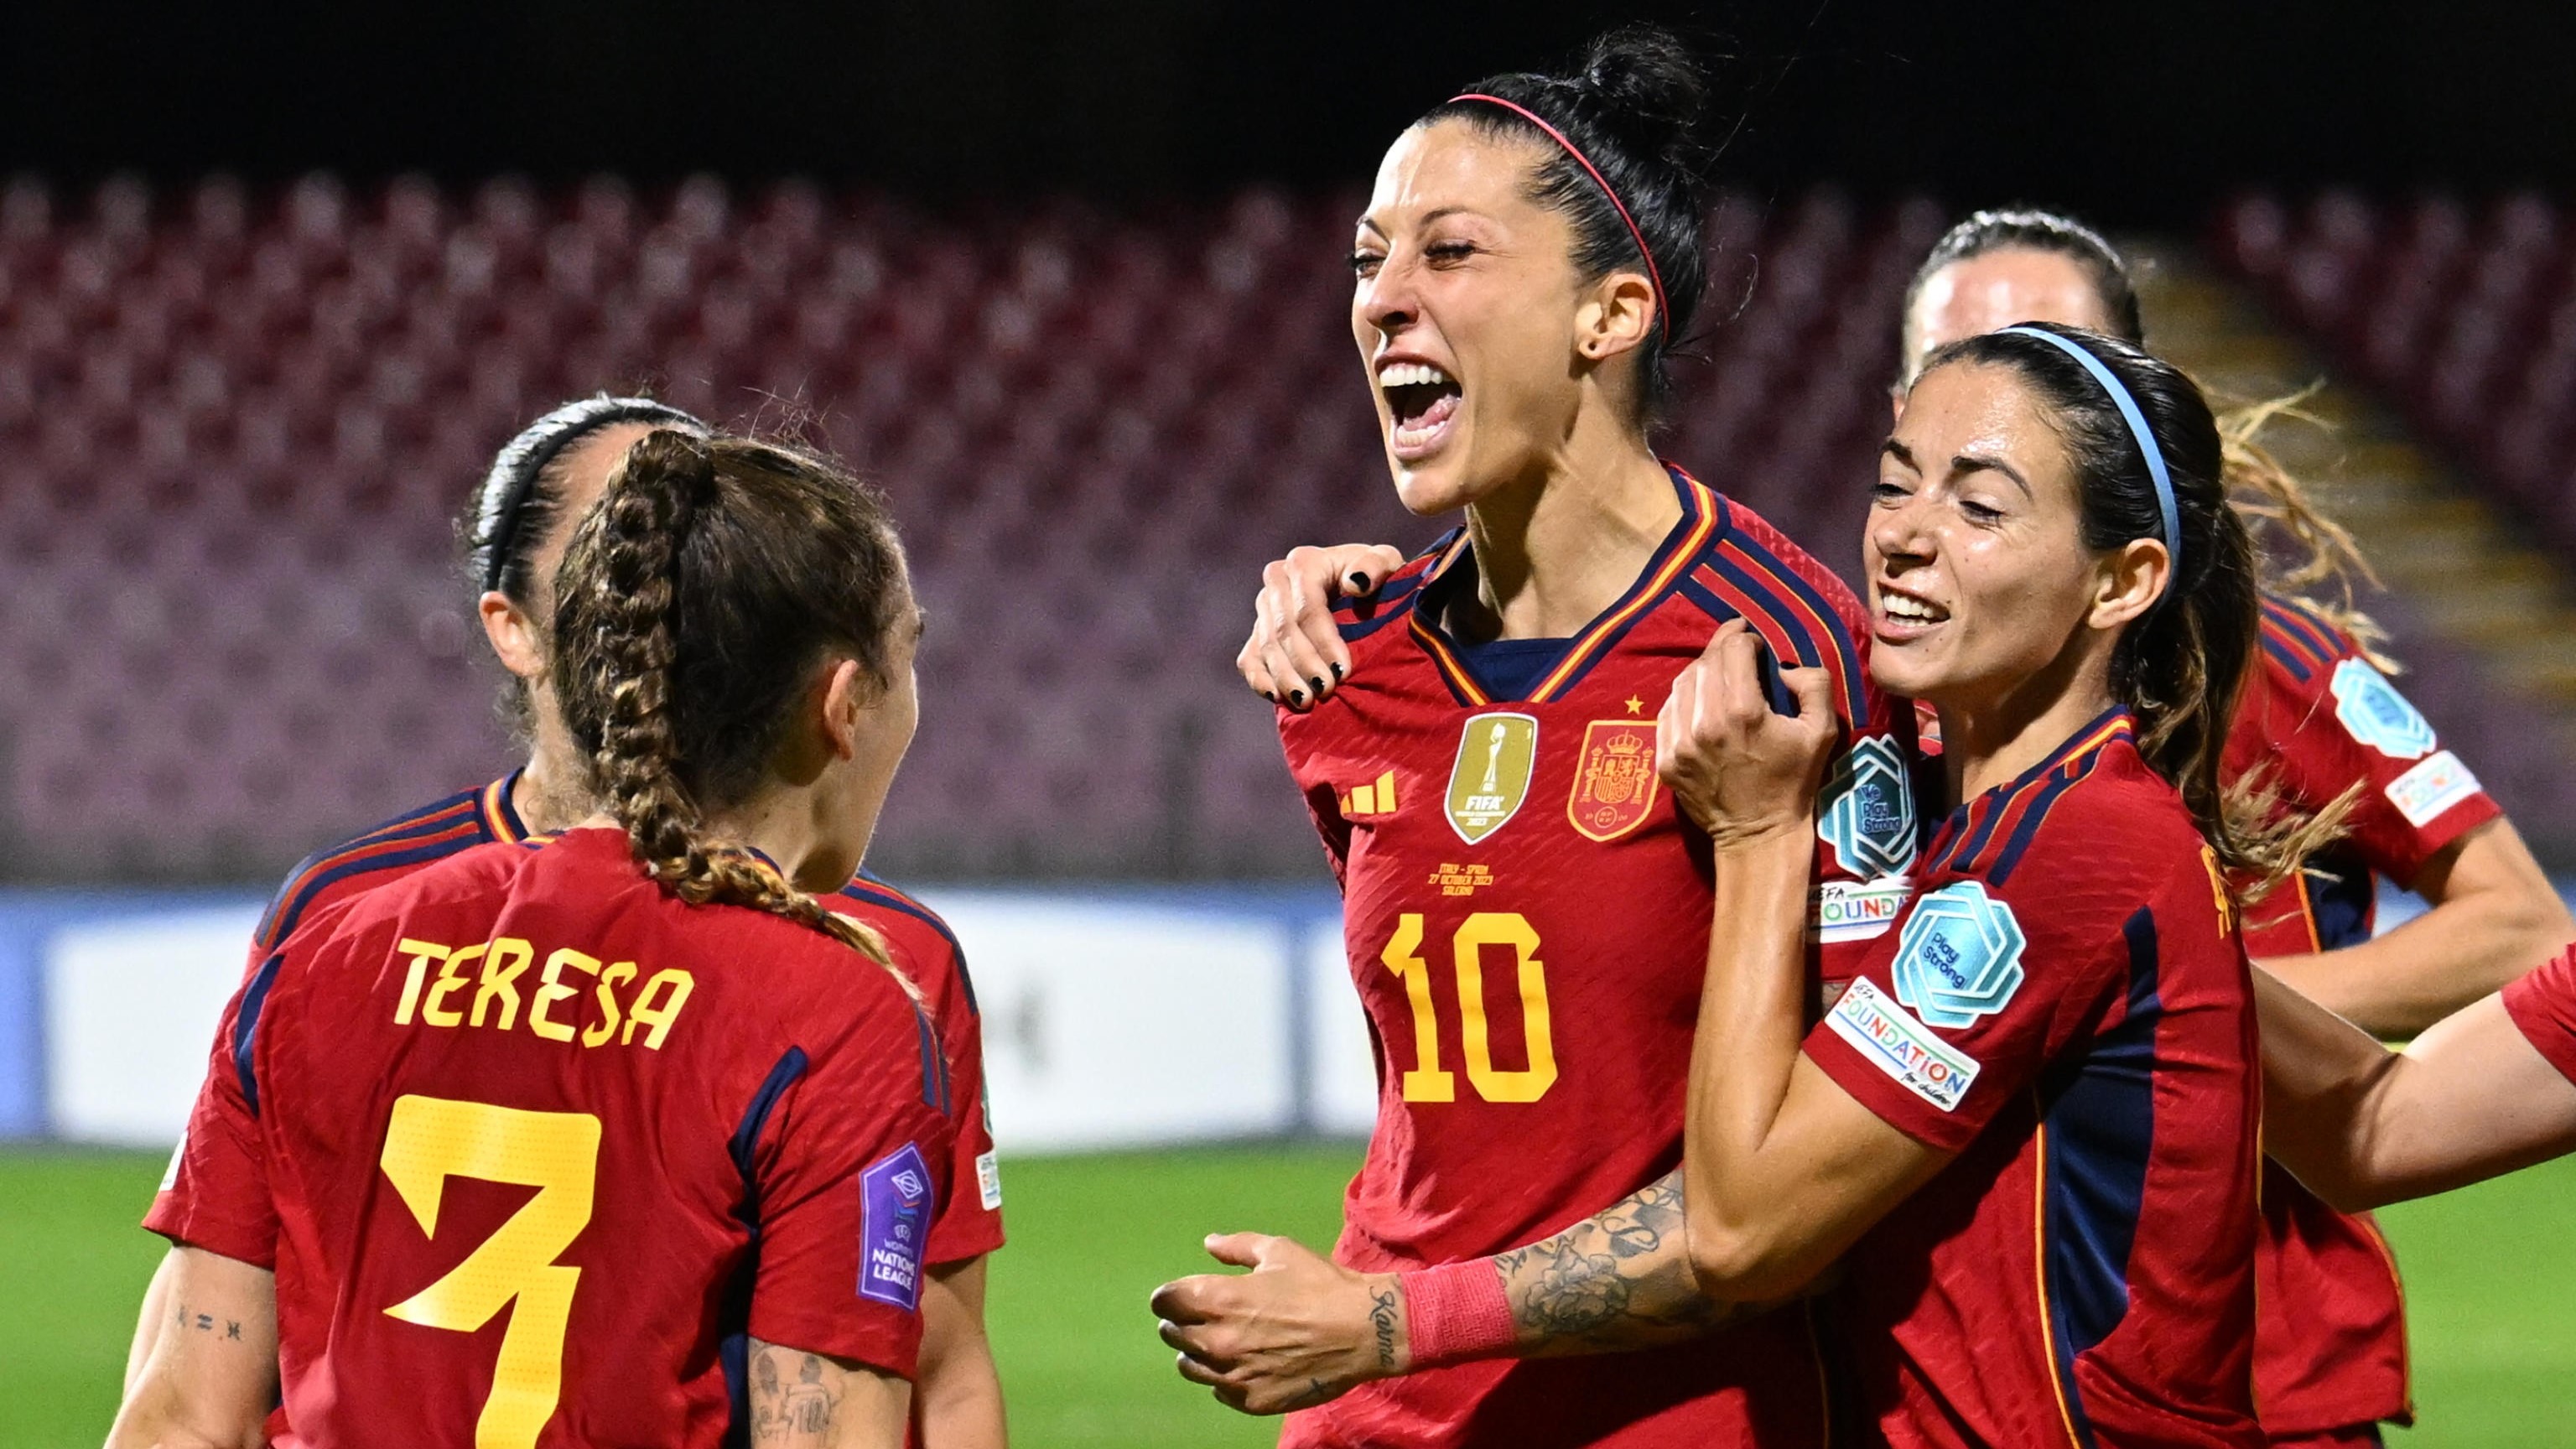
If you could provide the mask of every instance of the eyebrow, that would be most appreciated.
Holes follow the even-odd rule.
[[[1463,205],[1454,204],[1435,208],[1420,217],[1420,225],[1427,226],[1454,215],[1467,214],[1476,214],[1473,208]],[[1386,235],[1385,229],[1371,216],[1363,215],[1355,224],[1382,237]]]
[[[2036,497],[2028,482],[2019,471],[2002,459],[1987,455],[1962,453],[1954,456],[1951,461],[1952,473],[1970,473],[1984,471],[1999,472],[2012,481],[2028,499]],[[1910,449],[1892,434],[1882,445],[1881,455],[1893,458],[1904,466],[1919,473],[1922,469]]]

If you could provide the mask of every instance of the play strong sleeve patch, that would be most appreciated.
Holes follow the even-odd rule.
[[[860,1178],[862,1197],[862,1258],[857,1292],[862,1297],[913,1312],[918,1308],[923,1251],[933,1207],[934,1187],[924,1159],[916,1146],[909,1144],[864,1169]]]
[[[1945,1113],[1956,1109],[1980,1070],[1980,1063],[1945,1043],[1868,978],[1854,980],[1824,1020],[1831,1030],[1890,1077]]]

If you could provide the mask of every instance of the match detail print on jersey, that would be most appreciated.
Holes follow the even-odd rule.
[[[1655,760],[1655,728],[1653,720],[1594,720],[1587,725],[1567,809],[1569,821],[1579,833],[1595,841],[1607,842],[1632,831],[1649,817],[1658,787]]]
[[[1930,1026],[1956,1030],[2004,1009],[2026,976],[2020,961],[2026,939],[2008,904],[1989,895],[1981,882],[1964,879],[1926,895],[1900,929],[1900,943],[1891,969],[1898,1000]]]
[[[2347,658],[2337,665],[2329,685],[2337,704],[2336,717],[2356,740],[2393,759],[2417,759],[2433,749],[2436,739],[2430,723],[2379,670],[2360,658]]]
[[[1517,713],[1490,713],[1471,717],[1463,730],[1447,793],[1446,812],[1455,832],[1471,846],[1485,839],[1515,815],[1525,799],[1535,770],[1538,723],[1533,716]]]

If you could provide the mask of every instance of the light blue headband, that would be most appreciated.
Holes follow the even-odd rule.
[[[2148,424],[2126,386],[2091,352],[2065,337],[2033,327],[2017,326],[2000,329],[2003,333],[2033,337],[2060,349],[2084,367],[2100,384],[2123,417],[2147,465],[2156,493],[2173,581],[2168,584],[2166,596],[2173,594],[2180,581],[2180,541],[2176,497],[2167,464]]]

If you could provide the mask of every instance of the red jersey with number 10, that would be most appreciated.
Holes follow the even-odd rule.
[[[1746,617],[1779,660],[1829,669],[1845,736],[1818,853],[1830,909],[1826,953],[1856,952],[1893,917],[1916,841],[1905,771],[1912,736],[1866,679],[1860,609],[1846,588],[1758,517],[1674,471],[1682,517],[1631,588],[1516,699],[1490,687],[1439,624],[1440,601],[1475,586],[1473,550],[1456,534],[1342,616],[1356,665],[1345,685],[1310,713],[1279,716],[1285,752],[1343,885],[1349,965],[1375,1037],[1380,1083],[1377,1130],[1347,1198],[1339,1261],[1371,1272],[1469,1260],[1544,1238],[1616,1203],[1679,1165],[1685,1083],[1711,924],[1708,842],[1679,817],[1654,768],[1655,718],[1674,680],[1726,619]],[[1457,1366],[1370,1385],[1288,1420],[1285,1446],[1798,1446],[1823,1442],[1820,1370],[1804,1312],[1791,1309],[1689,1345],[1635,1354]]]
[[[735,1415],[742,1335],[912,1374],[927,1237],[949,1189],[950,1129],[938,1037],[888,973],[828,936],[753,909],[685,906],[641,874],[620,831],[591,829],[470,850],[306,918],[256,970],[225,1014],[184,1153],[148,1224],[170,1238],[276,1271],[284,1446],[377,1442],[507,1449],[617,1443],[717,1446]]]

